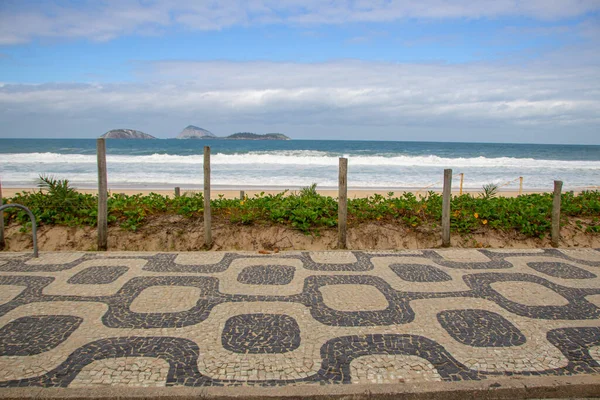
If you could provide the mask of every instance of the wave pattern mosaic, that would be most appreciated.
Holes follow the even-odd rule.
[[[244,253],[45,253],[37,260],[25,255],[0,254],[0,387],[174,386],[282,385],[480,380],[500,376],[517,377],[600,373],[600,251],[596,250],[433,250],[394,252],[291,252],[268,255]]]

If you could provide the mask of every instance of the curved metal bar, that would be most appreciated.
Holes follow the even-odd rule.
[[[0,206],[0,211],[10,207],[14,207],[19,208],[27,212],[30,218],[32,225],[33,247],[33,257],[38,258],[37,232],[37,228],[34,214],[25,206],[18,204],[13,204],[13,203]]]

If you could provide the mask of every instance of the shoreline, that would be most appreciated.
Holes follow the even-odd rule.
[[[430,192],[441,194],[442,188],[429,188],[425,189],[413,188],[348,188],[348,198],[363,198],[372,196],[378,194],[387,197],[389,192],[393,192],[395,197],[404,193],[411,193],[417,196],[423,196]],[[244,191],[247,197],[253,197],[263,192],[266,195],[274,195],[284,192],[286,189],[282,187],[280,188],[266,187],[262,189],[254,187],[226,188],[218,188],[213,187],[211,190],[211,199],[216,199],[222,196],[227,199],[240,198],[240,191]],[[119,193],[129,195],[137,195],[135,194],[147,195],[153,193],[164,195],[174,196],[174,189],[165,189],[137,188],[133,187],[123,188],[114,188],[109,188],[109,193]],[[30,192],[40,190],[36,187],[2,187],[2,196],[5,198],[13,197],[17,192]],[[334,197],[338,197],[338,188],[322,188],[316,190],[320,195]],[[518,190],[508,189],[500,189],[497,195],[503,197],[515,197],[519,195]],[[523,190],[523,195],[530,194],[550,193],[552,190],[536,189]],[[202,187],[196,188],[189,188],[181,187],[181,194],[190,193],[202,193]],[[96,194],[98,189],[90,188],[75,188],[78,192],[88,194]],[[481,189],[472,189],[463,189],[463,194],[468,194],[477,195],[483,192]],[[293,188],[288,190],[290,193],[297,192],[302,188]],[[453,188],[452,195],[459,195],[459,189]],[[579,194],[580,190],[575,192]]]

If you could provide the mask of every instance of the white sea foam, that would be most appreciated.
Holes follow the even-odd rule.
[[[514,189],[519,185],[514,179],[524,175],[526,189],[550,189],[555,178],[563,180],[567,189],[598,185],[600,181],[600,161],[543,160],[531,158],[498,157],[446,158],[432,155],[412,156],[387,154],[365,155],[363,151],[356,154],[337,154],[330,152],[303,150],[289,151],[268,151],[233,154],[216,153],[212,155],[212,184],[219,186],[257,186],[298,187],[317,183],[320,187],[337,185],[338,156],[347,156],[349,160],[349,186],[354,187],[404,187],[419,188],[427,186],[434,188],[441,187],[442,168],[453,168],[455,173],[465,172],[464,188],[480,188],[484,184],[513,182],[503,188]],[[149,155],[107,155],[109,184],[118,187],[142,185],[146,187],[181,186],[196,187],[202,185],[202,155],[186,155],[153,154]],[[39,174],[48,174],[68,179],[74,184],[83,187],[95,186],[97,177],[95,155],[46,153],[22,153],[18,154],[0,154],[0,177],[6,185],[21,186],[32,186]],[[455,188],[459,182],[455,177]]]
[[[489,168],[495,168],[499,167],[523,169],[561,169],[594,170],[600,171],[600,161],[542,160],[544,159],[503,157],[493,158],[482,157],[464,158],[448,158],[431,155],[421,156],[390,156],[374,155],[370,156],[345,154],[333,155],[329,153],[314,151],[288,151],[286,152],[253,152],[241,154],[225,154],[217,153],[211,156],[211,165],[285,165],[314,166],[338,166],[338,157],[343,156],[348,157],[350,166],[422,167]],[[20,154],[0,154],[0,165],[23,164],[96,164],[96,156],[79,154],[37,153],[24,153]],[[107,155],[108,164],[168,164],[173,165],[202,164],[203,155],[185,155],[154,154],[141,156],[119,155]]]

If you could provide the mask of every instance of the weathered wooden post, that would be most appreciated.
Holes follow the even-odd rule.
[[[3,211],[0,211],[0,250],[3,250],[5,246],[4,227],[4,220]],[[2,183],[0,179],[0,208],[3,204]]]
[[[211,216],[210,201],[211,197],[210,182],[210,146],[204,146],[204,163],[203,167],[204,173],[204,244],[206,248],[210,248],[212,246],[211,223]]]
[[[175,197],[180,197],[180,187],[175,187],[174,189]]]
[[[347,164],[347,158],[339,158],[339,183],[338,206],[338,249],[347,249]]]
[[[553,205],[552,208],[552,217],[551,240],[551,245],[554,247],[558,247],[560,238],[560,218],[561,200],[561,196],[563,181],[554,181]]]
[[[106,251],[107,249],[108,230],[107,223],[107,195],[108,191],[107,184],[106,146],[105,138],[99,138],[97,141],[97,153],[98,175],[98,202],[97,225],[97,231],[98,237],[97,246],[99,251]]]
[[[443,194],[442,219],[442,247],[450,247],[451,243],[450,238],[450,223],[451,201],[452,169],[444,169]]]
[[[519,182],[520,180],[519,187],[519,196],[522,195],[523,191],[523,177],[519,177]]]
[[[242,189],[240,192],[240,200],[244,200],[245,196],[245,193]]]
[[[459,195],[462,195],[463,193],[463,187],[464,177],[464,173],[461,173],[460,176],[460,184]]]

